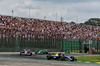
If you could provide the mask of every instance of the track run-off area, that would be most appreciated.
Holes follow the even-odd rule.
[[[28,66],[26,65],[30,66],[34,65],[35,66],[100,66],[100,63],[95,63],[85,62],[77,61],[73,62],[65,61],[49,60],[48,61],[46,57],[47,57],[46,53],[45,55],[40,55],[34,54],[31,56],[20,56],[20,54],[19,53],[15,53],[11,52],[13,53],[1,53],[0,56],[0,66],[4,65],[9,66],[22,66],[20,65]],[[67,54],[65,55],[72,56],[96,56],[100,54],[82,54],[70,53],[72,54]]]

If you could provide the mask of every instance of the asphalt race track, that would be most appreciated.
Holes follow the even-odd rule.
[[[46,56],[48,55],[38,55],[34,54],[31,56],[20,56],[20,54],[0,54],[0,57],[4,57],[15,58],[21,58],[34,59],[42,59],[46,60]]]
[[[85,66],[99,66],[100,64],[92,63],[86,63],[76,62],[78,61],[73,62],[59,61],[52,61],[54,60],[49,61],[49,59],[47,62],[46,56],[48,55],[44,54],[46,55],[40,55],[34,54],[31,56],[20,56],[20,54],[0,54],[0,66],[4,65],[8,66],[12,66],[10,65],[15,66],[22,66],[24,63],[25,65],[24,66],[33,66],[31,65],[35,66],[33,65],[37,66],[41,66],[39,65],[44,66],[84,66],[85,63]],[[99,54],[67,54],[65,55],[72,56],[94,56]]]
[[[42,55],[41,53],[41,55],[37,54],[32,54],[32,56],[20,56],[20,54],[0,54],[0,57],[4,57],[15,58],[21,58],[34,59],[39,59],[46,60],[47,58],[46,59],[47,55],[46,54]],[[65,54],[68,56],[93,56],[100,55],[100,54]]]

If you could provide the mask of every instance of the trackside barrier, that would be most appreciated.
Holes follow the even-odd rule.
[[[92,54],[100,54],[100,52],[92,52]]]
[[[84,48],[82,44],[82,40],[80,39],[75,40],[67,39],[63,39],[63,37],[57,35],[51,36],[43,35],[41,36],[43,37],[38,37],[42,35],[37,34],[33,35],[35,34],[31,33],[26,35],[26,33],[24,36],[24,33],[21,33],[17,35],[16,36],[16,33],[14,37],[13,33],[4,33],[6,34],[1,34],[0,37],[0,51],[3,51],[1,52],[5,51],[8,52],[6,51],[10,52],[13,51],[13,52],[15,51],[16,52],[21,50],[22,49],[28,48],[33,50],[34,51],[36,50],[47,49],[51,52],[64,52],[68,54],[71,52],[80,53],[82,53],[84,49]],[[92,43],[92,47],[94,47],[96,51],[97,52],[92,52],[93,55],[93,53],[95,54],[100,52],[100,41],[95,41]]]

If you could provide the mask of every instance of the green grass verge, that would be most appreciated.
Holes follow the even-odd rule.
[[[77,60],[78,61],[91,62],[100,62],[100,56],[78,56],[80,57],[75,57]]]

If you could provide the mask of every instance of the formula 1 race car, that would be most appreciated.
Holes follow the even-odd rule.
[[[21,57],[23,55],[27,56],[31,56],[32,55],[32,51],[31,53],[30,49],[25,49],[21,51],[20,52]]]
[[[36,51],[35,50],[35,54],[48,54],[48,50],[46,49],[42,49],[44,50]]]
[[[55,59],[55,60],[68,61],[77,61],[77,58],[76,60],[74,56],[71,56],[71,57],[64,55],[66,54],[56,53],[57,54],[54,53],[52,54],[48,54],[47,57],[48,60]]]

